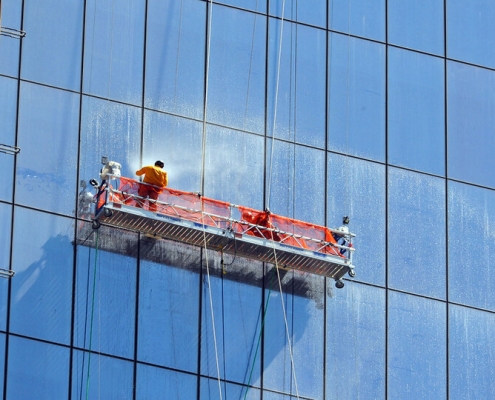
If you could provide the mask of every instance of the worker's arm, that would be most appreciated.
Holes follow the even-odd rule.
[[[146,170],[147,167],[144,167],[142,168],[138,170],[137,170],[135,174],[138,176],[140,176],[144,174],[145,174]]]

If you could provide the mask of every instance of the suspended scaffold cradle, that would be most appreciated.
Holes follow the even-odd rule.
[[[338,288],[344,287],[342,279],[346,273],[351,277],[355,276],[352,260],[354,251],[352,240],[355,235],[350,233],[346,225],[348,220],[344,219],[344,225],[337,230],[277,215],[267,211],[261,211],[205,197],[197,193],[165,188],[156,201],[150,203],[138,194],[139,186],[147,184],[121,176],[118,168],[113,169],[110,161],[105,167],[100,175],[103,179],[101,184],[93,179],[91,184],[97,188],[96,203],[92,227],[96,230],[103,224],[140,232],[149,236],[178,241],[238,256],[275,264],[284,269],[292,269],[308,273],[321,275],[334,279]]]

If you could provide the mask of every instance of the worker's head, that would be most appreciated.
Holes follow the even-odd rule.
[[[158,166],[160,168],[164,168],[164,164],[163,161],[159,160],[155,162],[155,166]]]

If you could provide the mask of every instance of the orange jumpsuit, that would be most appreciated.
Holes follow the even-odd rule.
[[[139,185],[138,195],[144,198],[149,197],[149,199],[155,201],[149,201],[150,205],[149,207],[150,211],[156,211],[157,207],[156,205],[156,201],[159,195],[168,184],[168,176],[167,172],[162,170],[159,166],[146,166],[136,171],[136,175],[140,176],[145,174],[143,181],[149,185]],[[142,207],[142,203],[137,202],[135,206]]]

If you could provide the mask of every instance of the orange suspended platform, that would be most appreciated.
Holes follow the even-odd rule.
[[[334,279],[338,288],[345,286],[342,279],[347,273],[352,278],[355,274],[352,259],[354,251],[352,240],[355,235],[349,232],[347,228],[332,229],[258,210],[208,198],[194,193],[165,188],[158,198],[156,202],[140,197],[138,191],[140,185],[146,185],[135,180],[123,177],[118,177],[103,182],[96,196],[96,207],[92,225],[95,230],[102,224],[138,231],[146,235],[185,243],[277,265],[280,268],[297,270],[303,272],[325,276]]]

